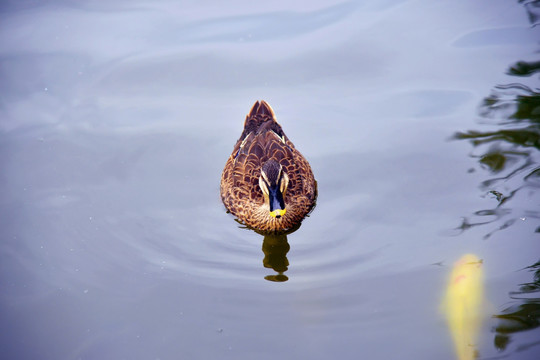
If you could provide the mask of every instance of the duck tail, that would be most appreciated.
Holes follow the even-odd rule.
[[[280,136],[282,136],[283,132],[279,124],[277,123],[274,112],[270,105],[263,100],[255,102],[245,119],[244,128],[241,138],[243,139],[251,132],[255,133],[259,133],[261,131],[267,131],[272,130]]]
[[[269,104],[263,100],[259,101],[256,101],[246,117],[244,125],[244,129],[246,132],[246,134],[252,131],[257,131],[261,126],[269,121],[276,122],[275,115],[273,110]]]
[[[270,117],[270,118],[275,120],[275,114],[273,110],[269,104],[266,101],[262,100],[260,101],[256,101],[254,105],[252,107],[247,117],[255,117],[259,116],[263,118]]]

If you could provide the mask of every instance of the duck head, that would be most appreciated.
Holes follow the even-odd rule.
[[[274,160],[268,160],[263,165],[261,169],[261,175],[259,178],[259,185],[264,195],[265,201],[269,206],[270,215],[274,218],[278,219],[285,215],[286,211],[285,199],[285,195],[289,181],[289,177],[283,170],[283,166]]]

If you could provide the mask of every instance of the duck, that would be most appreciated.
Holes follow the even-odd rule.
[[[286,135],[277,120],[273,109],[265,100],[255,102],[245,119],[243,131],[226,163],[221,177],[220,192],[222,201],[227,210],[246,226],[262,233],[275,233],[286,232],[292,229],[297,229],[302,221],[315,207],[317,195],[317,184],[310,165]]]

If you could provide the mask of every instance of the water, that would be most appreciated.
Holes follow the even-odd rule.
[[[478,337],[473,347],[480,359],[536,359],[540,352],[539,247],[538,60],[538,2],[485,1],[410,1],[229,3],[225,6],[210,2],[138,2],[6,1],[0,7],[0,164],[0,223],[1,353],[12,359],[280,359],[373,358],[456,359],[451,328],[447,325],[444,299],[454,262],[468,252],[483,260],[483,299]],[[270,102],[287,135],[310,162],[320,187],[317,207],[297,231],[285,237],[264,237],[238,225],[219,202],[220,173],[242,129],[243,117],[257,98]]]

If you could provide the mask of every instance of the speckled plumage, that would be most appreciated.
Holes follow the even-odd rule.
[[[220,190],[223,203],[228,210],[246,225],[255,229],[266,232],[278,232],[290,230],[299,224],[315,205],[317,193],[317,185],[309,163],[289,140],[276,120],[272,108],[264,101],[256,101],[246,118],[244,125],[244,129],[229,158],[222,173]],[[259,179],[263,165],[269,160],[273,160],[280,164],[289,178],[288,186],[284,197],[286,212],[281,218],[275,218],[270,215],[268,204],[259,185]]]

